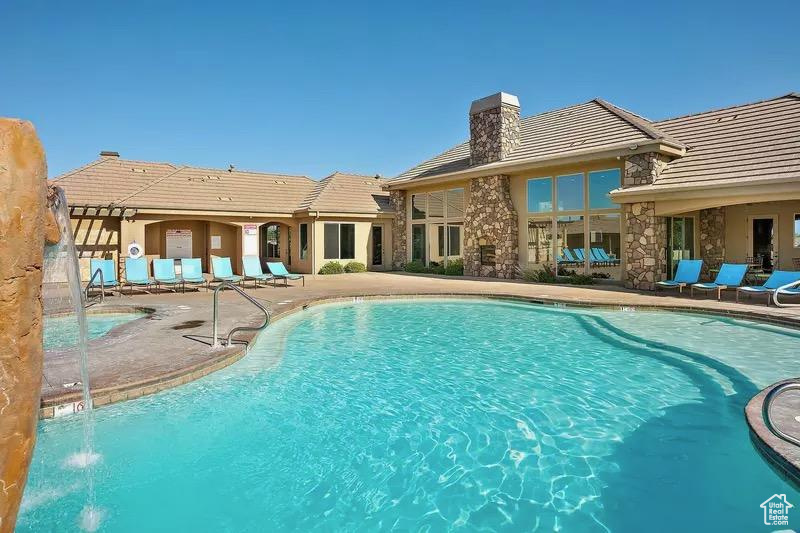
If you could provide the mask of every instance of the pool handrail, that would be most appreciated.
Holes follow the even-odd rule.
[[[800,446],[800,439],[797,438],[782,431],[773,424],[770,415],[770,408],[774,400],[782,393],[789,390],[800,390],[800,382],[795,381],[791,381],[777,385],[765,395],[762,405],[762,418],[766,427],[771,433],[779,438],[796,446]]]
[[[93,287],[93,283],[95,279],[99,274],[100,286],[100,301],[101,305],[104,301],[105,287],[104,277],[102,269],[98,267],[92,275],[85,289],[85,299],[84,306],[88,306],[89,294],[89,289]]]
[[[791,295],[800,294],[800,292],[794,290],[791,292],[782,292],[791,289],[797,289],[800,285],[800,279],[786,284],[776,289],[773,294],[773,301],[777,307],[800,307],[800,304],[795,304],[781,303],[778,298],[779,294],[784,293],[782,294]]]
[[[263,324],[257,327],[247,326],[237,326],[230,330],[227,336],[225,346],[230,347],[233,334],[240,331],[260,331],[266,328],[270,324],[271,316],[269,309],[232,282],[230,281],[223,281],[214,288],[213,307],[213,328],[212,332],[213,340],[213,348],[221,347],[218,337],[218,328],[219,310],[218,301],[220,291],[224,288],[228,288],[233,290],[264,312],[265,316],[265,320]]]

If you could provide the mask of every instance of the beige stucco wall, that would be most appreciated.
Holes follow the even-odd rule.
[[[793,231],[795,214],[800,214],[800,199],[789,201],[745,204],[726,207],[726,261],[744,261],[746,257],[752,255],[752,245],[749,244],[751,225],[748,221],[748,217],[769,216],[777,216],[775,228],[779,269],[793,270],[793,258],[800,258],[800,248],[793,248]]]

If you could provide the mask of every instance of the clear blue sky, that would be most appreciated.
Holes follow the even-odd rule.
[[[0,0],[0,115],[32,120],[46,146],[51,177],[95,159],[100,149],[117,150],[126,158],[209,166],[304,174],[318,178],[337,170],[392,176],[468,137],[468,103],[500,90],[519,95],[523,116],[600,97],[650,118],[662,118],[800,91],[799,2],[613,2],[392,2],[124,2]]]

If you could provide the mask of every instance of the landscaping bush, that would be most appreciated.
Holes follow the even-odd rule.
[[[366,267],[363,263],[355,261],[349,261],[344,267],[344,272],[349,273],[355,273],[366,272]]]
[[[463,259],[456,259],[449,262],[445,268],[445,274],[451,276],[462,276],[464,272]]]
[[[590,285],[594,284],[595,280],[591,275],[579,274],[575,274],[568,277],[566,281],[567,283],[575,285]]]
[[[551,268],[546,264],[541,270],[533,267],[528,267],[524,269],[522,274],[525,281],[540,283],[556,283],[556,277]]]
[[[345,271],[344,267],[340,263],[336,261],[332,261],[323,265],[319,270],[319,274],[323,275],[340,274],[344,273]]]
[[[432,264],[427,270],[428,273],[440,275],[444,275],[445,273],[445,268],[443,265],[436,263],[437,264]]]
[[[423,263],[419,261],[411,261],[405,265],[404,270],[410,273],[424,273],[428,270]]]
[[[552,268],[548,265],[544,265],[541,269],[530,267],[524,269],[522,275],[525,281],[540,283],[562,283],[576,285],[589,285],[594,284],[595,280],[591,275],[580,274],[573,270],[568,270],[559,268],[559,276],[555,275]]]

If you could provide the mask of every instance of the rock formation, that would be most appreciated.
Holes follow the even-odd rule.
[[[46,163],[43,149],[32,124],[21,120],[0,118],[0,320],[0,429],[0,533],[13,531],[34,446],[41,386],[43,353],[42,336],[42,268],[45,242],[58,242],[58,230],[47,202]]]

